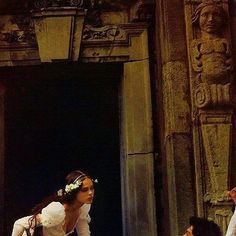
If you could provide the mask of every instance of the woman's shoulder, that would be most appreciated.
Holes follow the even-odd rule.
[[[41,216],[41,221],[43,225],[47,225],[47,224],[51,225],[55,225],[60,223],[64,220],[65,216],[65,209],[63,205],[59,202],[51,202],[51,203],[46,206],[46,207],[42,209]]]
[[[82,219],[89,219],[90,220],[89,212],[91,207],[91,204],[84,204],[82,207],[81,205],[79,218]]]
[[[91,206],[91,204],[83,204],[80,209],[82,212],[87,212],[87,214],[90,210]]]
[[[59,202],[56,202],[54,201],[52,202],[46,206],[46,207],[42,209],[42,213],[43,211],[49,213],[55,213],[53,212],[57,213],[63,211],[63,213],[65,209],[63,205]]]

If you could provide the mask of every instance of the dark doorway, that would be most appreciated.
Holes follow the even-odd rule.
[[[9,72],[9,77],[6,81],[6,154],[5,177],[5,198],[4,207],[5,235],[10,235],[13,223],[16,219],[30,213],[30,209],[44,197],[62,187],[64,176],[73,169],[81,169],[89,173],[92,177],[97,178],[99,182],[96,187],[96,196],[90,213],[92,220],[90,225],[93,236],[104,236],[109,235],[118,236],[122,235],[121,196],[120,179],[119,122],[119,113],[118,90],[122,66],[108,64],[100,65],[56,64],[54,65],[43,65],[36,67],[27,67],[15,69],[14,74]]]

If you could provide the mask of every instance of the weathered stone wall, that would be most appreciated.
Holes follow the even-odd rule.
[[[157,68],[156,72],[151,79],[155,81],[152,88],[155,110],[154,127],[160,127],[153,136],[158,138],[158,158],[153,174],[149,164],[147,169],[151,179],[158,169],[163,180],[157,179],[158,193],[156,201],[160,207],[157,211],[157,224],[161,235],[173,236],[182,235],[188,223],[188,218],[193,215],[204,216],[213,219],[222,226],[229,221],[230,214],[229,209],[231,205],[225,193],[228,187],[236,186],[236,173],[232,167],[236,165],[236,128],[235,110],[236,100],[236,89],[234,64],[236,57],[236,0],[219,2],[229,20],[215,30],[207,33],[199,26],[197,16],[193,23],[191,18],[202,2],[201,0],[157,0],[155,14],[155,45]],[[79,41],[76,56],[62,59],[78,61],[99,63],[108,62],[131,63],[136,69],[128,76],[133,79],[132,74],[139,73],[139,64],[149,77],[148,64],[149,58],[147,40],[147,23],[152,16],[153,0],[138,0],[136,1],[101,1],[105,5],[92,7],[85,18],[84,30]],[[38,44],[39,39],[36,38],[34,25],[30,16],[18,14],[14,15],[6,14],[0,17],[0,67],[41,64],[41,59]],[[71,56],[75,45],[69,43],[68,32],[67,37],[68,54],[65,48],[65,55]],[[132,162],[127,168],[127,173],[134,173],[139,177],[138,170]],[[153,145],[147,155],[152,164]],[[153,205],[153,194],[148,195]],[[151,218],[152,226],[155,217],[153,212]],[[138,187],[139,180],[131,184]],[[139,224],[134,230],[134,235],[139,229]],[[37,25],[40,30],[42,25],[40,21]],[[136,208],[141,201],[134,203]],[[137,125],[143,133],[142,126]],[[205,0],[206,5],[212,2]],[[130,90],[135,87],[130,85]],[[140,134],[135,132],[135,137]]]
[[[164,108],[158,114],[162,123],[160,130],[161,156],[164,177],[162,198],[169,212],[163,212],[165,220],[164,219],[163,227],[171,230],[165,234],[172,235],[181,235],[188,221],[188,216],[195,215],[214,219],[221,227],[224,233],[232,213],[230,209],[232,204],[226,194],[226,190],[235,183],[235,174],[231,169],[235,162],[235,145],[233,141],[235,136],[234,128],[235,124],[234,113],[235,102],[234,63],[235,54],[232,45],[234,45],[234,30],[230,29],[228,22],[231,22],[231,28],[234,28],[234,16],[235,3],[231,3],[231,8],[229,9],[228,1],[209,1],[188,0],[184,1],[157,1],[156,21],[157,35],[158,64],[157,80],[159,96],[159,108]],[[214,25],[205,27],[203,18],[199,13],[205,10],[205,15],[215,13]],[[230,20],[226,21],[229,15]],[[183,176],[187,177],[183,181]]]
[[[185,30],[184,11],[183,1],[179,0],[165,0],[157,2],[156,20],[157,38],[157,51],[159,51],[157,60],[158,64],[158,90],[161,95],[161,102],[159,102],[159,116],[162,114],[161,132],[160,137],[162,150],[161,155],[163,166],[162,171],[165,177],[162,188],[162,195],[164,211],[164,219],[162,223],[163,230],[162,235],[182,235],[188,223],[188,217],[195,214],[194,187],[192,176],[194,175],[192,167],[194,161],[193,158],[190,111],[191,105],[189,93],[189,85],[188,66],[186,40]]]

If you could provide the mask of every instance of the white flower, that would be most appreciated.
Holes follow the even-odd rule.
[[[92,182],[98,183],[98,180],[96,179]]]
[[[82,181],[80,180],[76,181],[75,183],[71,183],[71,184],[65,186],[65,192],[68,193],[72,191],[77,188],[79,188],[82,183]]]
[[[57,195],[60,196],[64,195],[63,194],[63,190],[61,189],[57,191]]]

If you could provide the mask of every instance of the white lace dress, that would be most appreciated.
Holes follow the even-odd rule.
[[[42,209],[41,215],[40,213],[39,216],[39,225],[43,227],[43,235],[46,236],[65,236],[69,235],[74,232],[75,228],[76,230],[78,235],[81,236],[90,236],[89,223],[91,219],[90,220],[89,212],[91,205],[89,204],[84,204],[80,209],[80,211],[79,216],[75,225],[72,231],[67,233],[63,230],[63,225],[65,221],[65,209],[63,205],[59,202],[51,202],[49,205]],[[14,224],[12,234],[12,236],[27,236],[26,231],[26,229],[29,229],[29,220],[31,216],[27,216],[17,220]],[[33,230],[31,228],[31,234]]]

